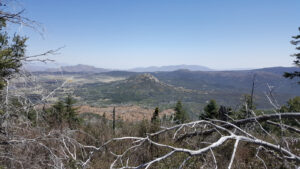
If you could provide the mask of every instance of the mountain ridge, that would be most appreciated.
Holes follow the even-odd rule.
[[[150,72],[167,71],[173,71],[183,69],[187,69],[193,71],[214,71],[214,70],[208,67],[199,65],[187,65],[184,64],[180,65],[175,65],[157,66],[143,67],[139,67],[127,70],[129,71],[138,72]]]
[[[236,69],[220,70],[212,69],[208,67],[199,65],[184,65],[186,64],[178,65],[156,66],[145,67],[141,67],[123,70],[119,69],[101,68],[96,67],[94,66],[82,64],[79,64],[75,65],[55,65],[57,66],[44,65],[44,67],[41,65],[36,66],[32,65],[24,65],[24,68],[29,71],[34,72],[46,72],[53,73],[57,72],[76,73],[94,73],[117,72],[122,72],[145,73],[163,72],[184,71],[193,71],[198,72],[196,71],[211,72],[238,72],[249,71],[256,72],[260,71],[276,73],[280,73],[284,72],[295,71],[299,69],[300,68],[294,67],[284,67],[280,66],[274,67],[269,67],[250,69],[234,70]]]
[[[62,66],[58,68],[54,68],[46,69],[45,72],[60,72],[77,73],[99,73],[112,71],[110,69],[98,68],[94,66],[87,65],[81,64],[77,64],[79,65],[66,66]]]

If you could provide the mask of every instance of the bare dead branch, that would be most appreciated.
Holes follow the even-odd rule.
[[[300,113],[298,112],[294,113],[292,112],[288,112],[286,113],[281,113],[264,115],[253,117],[250,118],[233,121],[231,124],[238,126],[244,125],[248,123],[261,122],[267,121],[269,120],[273,120],[281,118],[286,119],[300,119]],[[183,139],[199,135],[207,135],[212,133],[216,131],[213,129],[209,130],[203,131],[199,131],[188,133],[178,138],[178,141],[180,141]],[[232,125],[228,124],[224,124],[226,125],[222,125],[222,127],[228,128],[232,128]]]

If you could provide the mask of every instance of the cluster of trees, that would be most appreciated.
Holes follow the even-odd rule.
[[[300,96],[297,96],[297,97],[290,99],[289,100],[286,105],[283,105],[280,109],[279,111],[282,112],[300,112]]]
[[[66,100],[61,100],[57,102],[52,106],[49,108],[48,109],[44,108],[44,117],[47,122],[48,122],[50,126],[54,128],[58,128],[62,130],[65,127],[69,127],[70,129],[74,129],[78,127],[82,121],[83,120],[78,117],[78,113],[76,108],[74,108],[75,100],[70,96],[72,95],[68,95],[65,99]]]
[[[223,106],[219,106],[215,100],[210,100],[206,106],[203,108],[204,112],[200,114],[199,119],[217,119],[225,121],[236,119],[242,119],[246,118],[251,117],[251,111],[259,113],[262,110],[256,110],[256,109],[255,105],[249,106],[251,105],[251,101],[250,95],[244,95],[243,103],[239,110],[235,111],[230,107]],[[285,105],[281,106],[277,111],[284,113],[285,112],[300,112],[300,97],[296,96],[288,101]]]

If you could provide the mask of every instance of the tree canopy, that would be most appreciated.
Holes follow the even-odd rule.
[[[292,79],[296,77],[298,77],[299,79],[300,75],[300,71],[296,71],[292,72],[286,72],[284,73],[284,77]],[[292,39],[291,44],[296,46],[296,50],[300,50],[300,45],[299,47],[300,41],[300,35],[295,35],[297,36],[292,36],[293,40]],[[300,68],[300,53],[295,53],[290,56],[295,57],[294,63],[295,65],[296,66]],[[298,28],[299,30],[300,32],[300,27]],[[300,80],[298,83],[300,84]]]
[[[151,119],[151,123],[154,123],[152,124],[157,123],[159,122],[159,109],[160,108],[156,107]]]
[[[184,109],[182,104],[181,101],[178,101],[174,109],[175,111],[175,115],[174,120],[175,122],[181,124],[179,123],[183,123],[187,121],[189,117],[188,117],[187,113]]]
[[[205,118],[214,119],[218,118],[218,114],[219,108],[215,100],[210,100],[208,104],[204,107],[204,113],[201,117],[201,118]]]
[[[296,96],[298,97],[295,97],[291,99],[290,98],[286,105],[282,106],[280,110],[280,112],[300,112],[300,96]]]
[[[7,80],[11,78],[11,77],[14,73],[19,72],[20,68],[22,65],[22,61],[25,57],[25,53],[27,37],[22,37],[16,34],[13,35],[13,37],[10,37],[5,29],[7,20],[6,19],[6,18],[2,16],[2,18],[0,15],[0,89],[2,89],[5,85]]]
[[[46,111],[48,115],[47,118],[48,123],[52,126],[50,127],[57,127],[61,128],[65,126],[67,126],[72,129],[76,127],[80,122],[81,121],[79,117],[78,116],[77,109],[73,107],[75,100],[69,95],[63,100],[64,101],[60,100],[53,105],[52,107],[47,110]]]

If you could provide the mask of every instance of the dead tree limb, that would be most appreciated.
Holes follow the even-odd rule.
[[[193,122],[177,125],[173,127],[167,128],[155,133],[149,135],[143,138],[139,137],[126,137],[116,138],[111,140],[106,143],[106,147],[113,141],[132,141],[131,143],[132,145],[128,148],[121,154],[112,153],[116,158],[114,162],[112,163],[110,168],[135,168],[139,169],[143,168],[147,169],[156,163],[158,163],[163,160],[170,158],[178,153],[183,153],[187,154],[189,158],[205,154],[223,145],[228,141],[231,140],[235,141],[230,161],[228,168],[232,168],[235,156],[236,150],[237,152],[239,142],[242,142],[255,145],[271,151],[276,152],[282,156],[279,157],[291,162],[300,163],[300,156],[292,152],[288,149],[276,144],[257,138],[236,125],[229,122],[222,121],[225,125],[216,124],[214,121],[201,120]],[[175,133],[172,139],[174,139],[179,130],[184,131],[184,127],[190,127],[196,129],[197,126],[209,126],[220,132],[220,137],[206,146],[200,148],[190,149],[192,148],[177,147],[176,145],[164,143],[160,143],[152,140],[150,136],[161,134],[173,130]],[[142,148],[145,143],[148,143],[155,146],[159,148],[169,149],[170,150],[166,153],[138,166],[131,166],[127,161],[126,165],[122,162],[125,156],[128,162],[130,160],[130,153],[135,150],[137,151],[138,147]],[[277,117],[272,115],[267,116],[271,119]],[[260,117],[261,120],[267,117]],[[290,116],[295,116],[295,114],[290,114]],[[232,130],[231,130],[226,126],[230,126]],[[253,120],[245,120],[248,122]]]
[[[293,113],[291,112],[287,112],[289,113],[284,113],[270,114],[253,117],[245,119],[238,120],[231,122],[231,123],[235,125],[240,126],[244,125],[248,123],[260,122],[264,122],[270,120],[274,120],[282,118],[283,119],[300,119],[300,112]],[[216,131],[214,129],[210,129],[210,130],[203,131],[199,131],[188,133],[178,138],[178,141],[180,141],[186,138],[193,137],[199,135],[207,135],[212,133]],[[227,124],[225,124],[221,126],[225,128],[232,128],[232,126]],[[294,131],[298,131],[299,129],[292,127],[287,127],[288,130],[293,130],[290,128],[294,128],[293,132]]]

